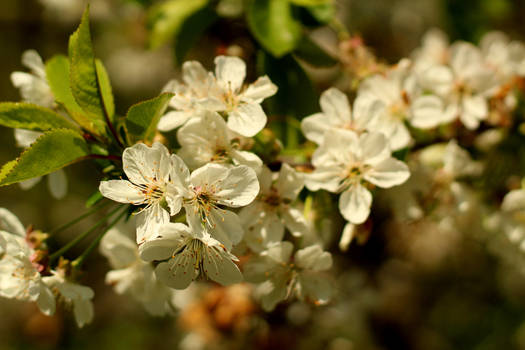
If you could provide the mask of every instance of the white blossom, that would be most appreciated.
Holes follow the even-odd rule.
[[[242,281],[242,275],[235,262],[239,260],[227,250],[225,246],[215,239],[206,231],[199,227],[193,228],[180,223],[168,223],[160,228],[158,236],[141,244],[139,248],[140,256],[146,261],[161,261],[155,269],[157,278],[171,288],[184,289],[188,287],[193,280],[200,276],[210,279],[223,285],[235,284]]]
[[[369,216],[372,199],[372,194],[363,184],[363,180],[370,183],[383,188],[388,188],[401,184],[407,180],[410,174],[407,166],[402,162],[390,156],[390,150],[385,136],[380,133],[366,133],[359,136],[354,132],[346,130],[337,130],[330,133],[330,137],[325,138],[325,142],[316,150],[312,159],[315,170],[306,177],[306,186],[312,191],[323,189],[332,192],[341,193],[339,200],[339,208],[343,217],[352,223],[357,224],[363,223]]]
[[[131,220],[125,223],[121,223],[107,232],[101,241],[99,247],[101,254],[105,256],[113,269],[108,272],[105,279],[106,283],[113,286],[117,294],[128,294],[141,303],[150,314],[157,316],[161,316],[173,311],[173,306],[171,305],[172,291],[156,279],[154,271],[154,267],[150,262],[146,262],[141,259],[139,255],[138,248],[132,236],[135,232],[135,225]]]
[[[293,236],[302,236],[308,229],[308,225],[302,212],[291,205],[296,199],[304,184],[303,176],[287,164],[283,164],[276,178],[267,167],[263,168],[259,176],[260,187],[260,192],[257,198],[249,205],[240,211],[239,216],[245,230],[244,240],[253,251],[259,252],[267,248],[269,244],[283,240],[285,226]]]
[[[170,106],[175,110],[169,112],[160,119],[158,126],[159,131],[170,131],[185,124],[189,119],[204,108],[198,103],[205,100],[210,95],[210,89],[213,89],[215,80],[213,74],[206,71],[202,65],[196,61],[186,61],[182,67],[182,83],[175,80],[170,81],[164,88],[164,91],[172,92],[176,95],[170,100]]]
[[[170,155],[166,147],[159,143],[154,143],[152,147],[141,144],[137,144],[124,150],[122,158],[124,172],[129,180],[117,180],[101,181],[99,189],[103,196],[121,203],[130,203],[136,205],[146,205],[137,217],[137,243],[141,242],[152,236],[159,225],[169,222],[169,217],[178,213],[182,205],[182,198],[175,187],[187,178],[189,174],[187,167],[177,155]],[[170,211],[163,208],[165,202]]]
[[[30,69],[30,73],[20,72],[13,72],[11,75],[11,80],[14,86],[19,89],[23,100],[41,106],[50,108],[54,106],[54,98],[46,78],[45,66],[39,54],[33,50],[28,50],[23,53],[22,58],[23,65]]]
[[[481,40],[480,47],[485,61],[489,69],[491,69],[496,76],[500,84],[506,84],[516,75],[521,76],[525,76],[525,46],[523,43],[516,41],[510,41],[508,37],[502,32],[495,31],[485,34]]]
[[[254,294],[259,299],[264,310],[269,311],[273,310],[277,304],[294,294],[300,299],[319,305],[327,303],[333,294],[331,284],[321,272],[330,269],[332,265],[332,258],[330,253],[323,251],[321,247],[317,245],[310,246],[299,250],[294,254],[293,263],[291,259],[294,246],[289,242],[275,242],[271,245],[257,257],[250,260],[245,267],[244,273],[247,281],[257,284]]]
[[[91,288],[74,283],[67,280],[59,273],[53,271],[53,275],[44,277],[43,278],[44,283],[56,293],[57,293],[66,304],[72,306],[74,315],[77,325],[81,328],[85,325],[90,323],[93,319],[94,315],[93,305],[91,300],[94,296],[94,292]]]
[[[177,111],[166,114],[160,121],[159,129],[163,131],[169,131],[185,123],[196,110],[205,110],[221,112],[227,115],[227,125],[231,130],[248,137],[254,136],[266,125],[267,117],[260,104],[264,99],[276,94],[277,88],[266,75],[246,87],[242,87],[246,76],[246,66],[243,60],[237,57],[219,56],[214,59],[216,67],[214,76],[205,71],[199,63],[193,62],[188,63],[187,67],[191,66],[191,70],[182,73],[185,80],[185,86],[176,85],[175,90],[176,95],[173,105]]]
[[[255,154],[241,149],[242,143],[244,138],[228,129],[227,125],[223,118],[215,112],[205,111],[198,117],[192,119],[177,131],[177,139],[182,148],[178,152],[178,154],[192,170],[204,165],[210,162],[240,165],[246,165],[258,172],[262,166],[262,160]]]
[[[450,49],[450,65],[435,65],[422,72],[419,78],[423,88],[430,91],[441,99],[441,103],[434,99],[433,108],[427,108],[427,113],[433,115],[442,114],[442,123],[450,122],[458,118],[469,129],[476,129],[481,121],[488,117],[488,99],[496,81],[493,75],[485,64],[480,50],[471,44],[463,42],[456,42]]]
[[[32,262],[33,250],[27,243],[25,239],[25,231],[22,225],[16,216],[4,208],[0,208],[0,296],[25,301],[31,301],[36,302],[40,310],[47,315],[52,315],[55,311],[55,299],[51,291],[44,283],[40,274]]]
[[[368,126],[368,130],[383,133],[389,141],[390,146],[392,150],[398,150],[408,146],[411,141],[410,133],[405,124],[409,119],[416,127],[432,127],[437,124],[432,119],[424,118],[422,123],[420,118],[412,118],[411,101],[415,96],[416,92],[416,81],[409,69],[411,63],[407,60],[402,60],[395,68],[391,70],[385,75],[375,75],[364,80],[360,85],[355,104],[365,110],[374,110],[374,105],[380,105],[382,106]]]
[[[422,46],[414,51],[412,58],[414,62],[413,69],[418,74],[433,66],[440,65],[448,65],[450,58],[450,47],[449,41],[445,33],[435,27],[425,33],[422,40]]]
[[[326,131],[330,130],[333,128],[339,128],[353,130],[358,133],[365,131],[383,106],[383,103],[379,100],[375,100],[369,103],[362,99],[357,99],[354,105],[354,111],[352,112],[350,104],[346,95],[336,88],[330,88],[321,95],[320,100],[321,112],[308,116],[301,121],[301,128],[306,138],[318,144],[322,143]]]
[[[259,184],[255,171],[247,166],[228,166],[220,164],[210,163],[194,171],[189,175],[177,186],[177,190],[184,198],[184,206],[188,223],[194,227],[202,227],[213,237],[225,245],[228,250],[232,249],[232,245],[240,242],[244,233],[239,217],[234,212],[221,208],[226,207],[235,208],[245,206],[252,202],[259,192]],[[189,173],[186,167],[185,172]]]

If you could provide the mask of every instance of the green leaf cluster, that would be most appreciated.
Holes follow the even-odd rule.
[[[125,143],[130,144],[142,141],[152,143],[157,123],[167,107],[172,95],[167,93],[148,101],[134,105],[129,110],[126,117],[119,120],[116,114],[110,79],[101,61],[95,58],[91,37],[88,8],[85,12],[78,28],[71,36],[69,42],[69,56],[57,55],[48,60],[45,67],[47,80],[57,105],[52,109],[22,102],[18,103],[8,102],[0,103],[0,125],[11,128],[31,130],[43,133],[17,158],[7,163],[0,170],[0,186],[8,185],[35,177],[48,174],[76,162],[87,158],[105,156],[117,152],[119,158]],[[120,137],[114,128],[118,124],[124,125],[125,135]]]

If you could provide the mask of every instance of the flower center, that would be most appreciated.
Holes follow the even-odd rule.
[[[211,227],[215,227],[215,225],[209,216],[210,212],[214,209],[218,208],[216,201],[215,196],[216,189],[213,187],[209,188],[206,186],[194,186],[193,189],[194,195],[190,200],[186,201],[192,205],[196,214],[198,214],[203,224],[206,224]]]
[[[145,197],[148,204],[151,204],[161,200],[163,198],[165,190],[164,188],[165,187],[155,183],[149,183],[151,184],[142,185],[138,185],[138,186],[141,190],[142,193]]]

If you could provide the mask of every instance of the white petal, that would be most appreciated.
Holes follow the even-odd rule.
[[[169,178],[169,182],[168,191],[170,191],[169,195],[172,196],[178,195],[186,197],[190,194],[188,189],[190,184],[190,173],[188,168],[182,159],[176,155],[172,154],[170,157]],[[171,193],[172,188],[177,193]]]
[[[281,198],[287,199],[291,201],[295,200],[300,192],[304,186],[304,179],[303,174],[296,171],[292,167],[285,163],[284,162],[280,170],[279,175],[275,184],[275,188],[279,194]]]
[[[41,288],[39,296],[37,300],[37,305],[42,313],[49,316],[54,314],[56,309],[56,302],[55,297],[51,291],[47,286],[43,285]]]
[[[332,257],[330,253],[325,251],[318,245],[314,245],[298,250],[295,255],[295,262],[299,268],[316,271],[321,271],[330,269],[332,265]]]
[[[36,141],[38,137],[42,136],[44,134],[41,132],[36,131],[21,129],[15,129],[14,132],[14,136],[16,141],[17,147],[27,148],[28,147],[34,142]]]
[[[253,252],[260,252],[266,249],[271,244],[282,241],[284,234],[284,226],[274,210],[265,210],[265,206],[259,201],[257,201],[242,209],[239,214],[242,224],[245,229],[244,241]]]
[[[74,301],[74,314],[76,322],[79,328],[82,328],[83,326],[92,322],[94,315],[94,309],[91,300],[81,299]]]
[[[3,234],[0,233],[0,259],[2,259],[7,250],[7,242],[3,235]]]
[[[182,208],[183,200],[183,196],[179,195],[177,189],[172,189],[174,190],[168,191],[166,192],[165,199],[169,209],[169,213],[171,217],[179,213]],[[170,188],[170,186],[167,187]]]
[[[383,133],[365,133],[360,136],[359,143],[361,150],[361,156],[364,163],[372,166],[384,160],[390,156],[390,151],[387,140]]]
[[[244,136],[249,137],[255,136],[258,132],[262,130],[266,124],[267,120],[267,116],[260,105],[256,103],[241,103],[236,109],[229,113],[227,124],[230,129]]]
[[[388,188],[394,186],[399,185],[403,183],[409,178],[410,174],[409,170],[406,164],[392,157],[386,159],[380,163],[376,165],[364,174],[364,179],[380,187],[384,188]]]
[[[355,157],[359,152],[359,137],[357,133],[351,130],[339,129],[333,129],[327,132],[328,137],[324,137],[323,143],[317,148],[312,157],[312,162],[315,167],[324,167],[336,165],[347,165],[351,162],[355,162]]]
[[[18,218],[12,213],[8,210],[4,208],[0,208],[0,230],[22,237],[26,237],[26,231],[24,227]]]
[[[144,210],[136,216],[137,220],[137,235],[136,239],[139,244],[157,235],[159,228],[165,224],[169,223],[170,217],[169,212],[164,209],[158,204],[154,204],[149,208]]]
[[[158,229],[158,234],[150,239],[142,243],[139,247],[139,256],[145,261],[164,260],[170,258],[175,251],[184,243],[184,239],[191,235],[189,227],[181,223],[167,223]]]
[[[161,117],[157,126],[158,130],[162,132],[167,132],[177,128],[185,124],[191,117],[193,113],[190,111],[170,111]]]
[[[260,187],[260,193],[263,194],[268,194],[270,191],[272,186],[273,180],[273,174],[271,170],[266,166],[263,166],[260,172],[260,173],[257,174],[258,176]]]
[[[219,56],[215,58],[215,63],[216,67],[215,72],[216,77],[221,87],[226,91],[238,92],[243,84],[246,74],[246,66],[243,60],[237,57],[229,56]]]
[[[203,258],[203,265],[206,276],[221,285],[229,285],[241,282],[243,279],[242,275],[236,264],[232,261],[228,252],[219,247],[207,248]]]
[[[207,111],[201,113],[198,117],[193,119],[189,122],[177,132],[177,140],[182,147],[193,145],[200,143],[206,143],[213,145],[225,147],[229,145],[230,141],[228,132],[228,128],[225,121],[218,113]]]
[[[414,100],[411,107],[412,115],[410,122],[414,127],[424,129],[434,128],[443,122],[442,114],[444,113],[444,105],[442,100],[438,97],[434,95],[426,95],[418,98]]]
[[[305,184],[307,188],[311,191],[318,191],[319,189],[323,189],[332,192],[337,192],[339,189],[343,180],[341,176],[343,169],[338,166],[333,166],[329,167],[319,167],[314,170],[314,172],[305,175]]]
[[[327,122],[325,114],[321,113],[317,113],[304,118],[301,122],[301,129],[303,133],[307,139],[316,143],[319,145],[323,143],[325,133],[328,129],[329,131],[332,126]]]
[[[359,86],[358,95],[362,95],[367,94],[371,95],[388,105],[398,100],[401,94],[399,81],[391,80],[386,77],[379,75],[375,75],[365,79]]]
[[[35,74],[44,79],[45,79],[46,76],[45,71],[45,67],[41,57],[40,56],[37,51],[33,50],[28,50],[23,53],[22,58],[22,63],[27,67]]]
[[[399,122],[397,123],[393,123],[390,132],[387,137],[392,151],[400,150],[400,149],[404,148],[409,145],[412,139],[409,131],[403,122]]]
[[[156,267],[155,272],[157,279],[169,287],[177,289],[183,289],[187,288],[196,276],[194,267],[195,259],[191,252],[187,250],[184,250],[175,257],[167,262],[162,262]]]
[[[274,95],[278,89],[276,85],[272,83],[268,76],[264,76],[258,78],[255,82],[249,85],[244,91],[241,96],[242,99],[248,99],[252,101],[257,103],[261,103],[264,99]]]
[[[501,207],[502,210],[506,211],[525,210],[525,190],[520,189],[518,190],[513,190],[506,194],[503,200]]]
[[[241,222],[237,214],[227,210],[212,208],[209,213],[209,219],[213,226],[209,230],[210,235],[226,246],[229,251],[233,245],[235,245],[241,241],[244,234],[244,230],[242,227]]]
[[[137,261],[137,246],[134,239],[135,231],[136,230],[134,220],[130,220],[126,223],[120,222],[106,233],[100,242],[99,249],[100,253],[108,259],[112,268],[119,269],[123,268],[132,264]]]
[[[247,205],[256,197],[259,191],[259,183],[254,170],[246,166],[241,166],[229,167],[217,164],[208,164],[196,170],[191,175],[191,181],[194,187],[214,188],[214,199],[220,204],[232,207],[238,207]]]
[[[361,224],[369,217],[372,200],[372,196],[370,192],[360,184],[355,184],[341,194],[339,201],[339,209],[344,218],[354,224]]]
[[[244,165],[249,167],[253,169],[256,173],[260,172],[263,165],[262,160],[254,153],[247,151],[240,151],[232,149],[229,154],[232,159],[236,165]]]
[[[298,295],[299,299],[312,303],[316,305],[322,305],[327,303],[331,298],[333,293],[333,289],[330,283],[326,278],[321,275],[314,273],[303,272],[299,275],[297,283],[297,287]]]
[[[357,96],[354,102],[354,106],[351,129],[358,131],[367,130],[374,130],[370,128],[372,124],[381,112],[383,112],[386,107],[385,103],[369,94],[363,94]]]
[[[198,118],[195,118],[189,122],[177,132],[177,139],[180,145],[182,146],[178,153],[182,157],[189,167],[195,169],[207,163],[216,159],[219,152],[222,153],[227,152],[231,149],[229,131],[225,121],[221,116],[213,112],[206,112]]]
[[[307,234],[309,230],[309,227],[305,217],[301,211],[295,208],[289,207],[281,211],[281,216],[283,220],[286,227],[294,237],[299,237]]]
[[[137,271],[134,267],[124,268],[126,269],[112,270],[106,273],[105,280],[105,284],[113,286],[114,291],[118,294],[123,294],[129,292],[131,293],[134,285],[139,277]]]
[[[260,255],[267,257],[275,262],[279,264],[286,264],[289,262],[293,249],[293,244],[287,241],[283,241],[270,245],[268,249]]]
[[[333,126],[340,126],[351,123],[351,108],[349,104],[347,96],[342,92],[335,88],[331,88],[322,93],[320,100],[320,105],[324,115],[325,115],[325,122]]]
[[[197,89],[207,85],[208,73],[204,68],[200,62],[196,61],[186,61],[182,66],[182,75],[184,83],[191,87],[192,87]]]
[[[346,252],[348,250],[349,246],[354,238],[356,225],[355,225],[351,223],[347,223],[344,228],[339,243],[339,248],[342,252]]]
[[[457,42],[451,46],[451,60],[450,64],[456,74],[463,75],[481,62],[482,60],[481,52],[477,47],[470,43],[464,42]]]
[[[166,147],[159,142],[155,142],[151,147],[141,143],[136,144],[124,150],[122,158],[124,171],[128,177],[130,181],[136,184],[149,184],[158,181],[163,181],[167,179],[170,168],[170,164],[169,153]]]
[[[37,184],[42,180],[42,177],[35,177],[18,183],[21,189],[24,190],[28,190],[35,186]]]
[[[452,71],[449,67],[445,66],[433,66],[423,72],[420,78],[420,82],[422,86],[429,90],[433,91],[442,96],[449,93],[453,86],[454,79],[454,75]]]
[[[479,125],[479,121],[485,119],[488,115],[488,106],[487,101],[483,97],[478,95],[479,96],[465,97],[463,100],[463,110],[459,118],[468,129],[476,129]]]
[[[54,198],[59,199],[64,198],[67,193],[68,184],[66,175],[63,169],[59,169],[59,170],[48,175],[48,186],[51,194]]]
[[[24,87],[25,86],[31,86],[36,79],[33,75],[28,73],[22,72],[13,72],[10,77],[13,85],[14,86],[19,89]]]
[[[263,309],[268,312],[273,310],[278,303],[286,299],[287,293],[287,287],[288,281],[285,274],[277,276],[273,276],[273,278],[264,282],[256,287],[254,294],[256,298],[260,299]]]
[[[146,195],[142,193],[142,189],[136,186],[130,182],[126,180],[110,180],[108,181],[101,181],[99,186],[99,190],[103,196],[110,199],[120,203],[129,203],[137,205],[146,202]]]

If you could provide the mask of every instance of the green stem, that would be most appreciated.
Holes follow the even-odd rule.
[[[107,222],[108,217],[110,217],[117,211],[123,207],[119,206],[113,210],[108,214],[106,215],[100,220],[91,228],[87,231],[79,235],[65,245],[54,253],[50,255],[49,260],[50,258],[50,264],[55,260],[61,256],[71,248],[81,241],[91,233],[99,227],[103,225]]]
[[[79,257],[72,262],[72,266],[76,269],[80,268],[86,258],[98,245],[107,232],[114,226],[118,223],[127,212],[127,206],[105,229],[86,249]]]
[[[350,38],[350,34],[345,25],[336,17],[334,17],[330,23],[329,24],[329,25],[337,34],[340,40],[346,40]]]
[[[48,232],[51,236],[51,234],[55,234],[64,230],[68,228],[87,217],[107,206],[110,202],[111,201],[106,201],[99,205],[94,207],[86,213],[59,227],[52,230]]]

